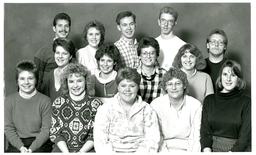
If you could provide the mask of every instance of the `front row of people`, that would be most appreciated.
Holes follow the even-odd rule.
[[[186,74],[181,70],[177,68],[171,68],[164,74],[161,85],[166,94],[153,100],[151,104],[143,101],[140,95],[137,95],[141,79],[140,74],[134,69],[128,68],[122,68],[118,71],[115,79],[117,86],[117,93],[108,102],[103,104],[99,99],[93,97],[95,92],[94,91],[90,72],[83,65],[75,63],[69,63],[65,68],[60,80],[61,82],[61,95],[54,100],[53,105],[50,99],[36,90],[38,75],[37,69],[33,62],[29,61],[23,61],[19,63],[16,68],[16,80],[18,87],[18,92],[6,97],[4,108],[4,128],[5,134],[9,142],[7,152],[19,152],[23,153],[40,152],[105,152],[165,152],[178,151],[203,152],[250,151],[251,143],[251,99],[242,92],[245,87],[245,83],[240,64],[235,61],[229,60],[224,63],[221,69],[216,84],[217,92],[206,97],[202,104],[196,99],[187,95],[189,89],[189,85]],[[52,141],[54,144],[52,150]]]

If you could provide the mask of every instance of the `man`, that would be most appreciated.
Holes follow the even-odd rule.
[[[137,41],[135,37],[134,37],[136,26],[136,16],[130,11],[125,11],[119,13],[116,18],[117,28],[121,33],[121,38],[113,44],[119,49],[120,55],[122,60],[121,61],[123,67],[129,67],[134,68],[136,69],[139,65],[139,59],[137,53]]]
[[[220,69],[223,63],[227,60],[224,56],[225,52],[226,52],[228,43],[228,39],[226,34],[223,30],[217,29],[215,29],[211,31],[207,37],[206,41],[206,45],[208,53],[208,58],[204,59],[206,60],[206,67],[203,71],[209,74],[212,79],[213,83],[214,89],[215,92],[215,83],[217,79],[219,72]]]
[[[173,60],[178,51],[180,47],[184,45],[187,42],[185,42],[174,34],[173,31],[174,28],[177,24],[178,12],[172,8],[167,6],[166,6],[160,10],[159,18],[158,21],[158,25],[159,25],[161,29],[161,33],[156,39],[158,42],[160,46],[160,54],[158,60],[160,67],[165,69],[168,70],[172,65]]]
[[[53,42],[56,38],[64,37],[67,38],[70,32],[71,26],[71,19],[69,15],[65,13],[60,13],[56,15],[53,21],[53,30],[55,35],[53,41],[52,41],[48,44],[39,49],[34,58],[34,61],[38,68],[39,72],[39,77],[37,86],[37,90],[41,92],[42,92],[43,83],[49,72],[53,69],[57,68],[57,65],[54,59],[53,44]]]

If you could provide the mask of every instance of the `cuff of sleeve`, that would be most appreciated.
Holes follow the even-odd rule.
[[[54,142],[55,142],[56,145],[59,141],[66,141],[66,140],[63,136],[60,136],[56,137],[56,138]]]

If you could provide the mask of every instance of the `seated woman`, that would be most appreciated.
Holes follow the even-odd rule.
[[[202,104],[205,97],[210,94],[213,94],[214,92],[212,81],[210,76],[206,73],[200,71],[198,71],[203,69],[206,67],[206,63],[201,52],[195,45],[187,43],[180,48],[174,59],[173,63],[173,67],[179,68],[184,72],[187,74],[187,78],[189,82],[189,88],[188,95],[189,95],[197,99],[198,99]]]
[[[61,89],[60,90],[61,84],[60,77],[63,72],[64,68],[71,62],[75,61],[75,46],[72,41],[66,38],[58,38],[54,40],[53,44],[54,58],[56,63],[58,67],[57,68],[50,71],[46,78],[45,83],[43,83],[43,90],[42,92],[46,95],[50,97],[52,102],[60,95]]]
[[[120,56],[119,51],[116,46],[115,47],[113,43],[108,45],[102,45],[96,52],[96,53],[95,57],[98,63],[99,71],[95,73],[96,74],[92,76],[92,80],[94,85],[95,93],[95,97],[99,98],[103,102],[107,102],[107,98],[113,97],[117,92],[117,85],[115,80],[117,73],[117,72],[120,67],[120,62],[119,64]]]
[[[19,152],[23,153],[42,152],[51,152],[52,149],[51,142],[49,139],[49,133],[51,121],[51,102],[50,98],[42,94],[36,90],[36,87],[38,79],[38,70],[35,64],[31,61],[24,60],[18,63],[16,67],[15,77],[18,87],[18,92],[10,95],[6,97],[4,104],[4,132],[9,143],[8,148],[6,152]]]
[[[118,152],[122,153],[126,152],[130,153],[135,152],[140,152],[144,153],[151,152],[156,152],[158,149],[160,139],[160,135],[158,123],[156,114],[147,102],[142,101],[141,97],[137,95],[141,78],[135,69],[127,67],[128,68],[121,68],[118,72],[116,80],[118,87],[118,93],[113,97],[111,102],[104,104],[99,108],[95,118],[94,131],[94,146],[97,153],[105,153]]]
[[[52,152],[61,152],[65,153],[72,152],[77,152],[82,153],[89,152],[93,152],[93,130],[94,118],[96,114],[97,109],[102,103],[97,99],[93,99],[94,91],[91,83],[90,76],[90,72],[83,65],[70,63],[64,70],[61,79],[62,95],[57,98],[53,103],[52,110],[52,126],[50,130],[50,137],[51,141],[55,143]]]
[[[185,73],[179,69],[175,68],[170,68],[170,70],[166,72],[163,78],[161,85],[164,90],[167,94],[163,96],[159,97],[152,101],[151,106],[157,113],[160,126],[161,136],[162,141],[161,143],[159,152],[185,151],[190,152],[200,152],[200,130],[201,120],[202,104],[196,99],[192,97],[187,95],[188,87],[188,81]]]
[[[137,50],[140,61],[141,66],[138,67],[137,71],[141,76],[140,87],[138,93],[142,98],[142,100],[150,104],[152,100],[156,98],[157,97],[162,96],[164,92],[161,88],[160,83],[165,72],[166,72],[164,68],[159,68],[157,60],[160,51],[158,42],[153,38],[151,37],[145,37],[140,40],[139,43]]]
[[[240,64],[238,62],[231,60],[227,60],[222,66],[219,72],[219,75],[216,82],[216,93],[211,95],[207,96],[204,101],[202,116],[201,137],[201,147],[203,152],[238,152],[251,151],[251,98],[245,95],[243,90],[244,90],[246,86]]]

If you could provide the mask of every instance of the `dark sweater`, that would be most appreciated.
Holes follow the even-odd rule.
[[[251,98],[247,96],[241,91],[236,90],[229,93],[220,93],[218,90],[217,93],[213,94],[207,96],[204,101],[202,114],[201,133],[201,145],[202,151],[206,147],[212,148],[212,136],[224,137],[227,138],[238,139],[234,145],[231,149],[232,153],[237,151],[240,152],[244,150],[250,144],[251,138]]]

